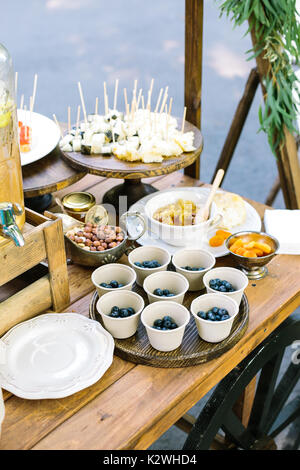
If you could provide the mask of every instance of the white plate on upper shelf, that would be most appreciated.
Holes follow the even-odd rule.
[[[39,399],[60,398],[68,396],[93,384],[99,380],[112,363],[114,346],[114,341],[111,335],[97,322],[75,313],[51,313],[42,315],[19,324],[14,327],[1,338],[2,348],[2,357],[0,361],[0,386],[19,397],[27,399]]]
[[[18,121],[22,121],[25,124],[30,126],[32,130],[32,141],[31,150],[28,152],[20,152],[21,158],[21,167],[34,162],[48,155],[58,144],[60,137],[60,132],[55,122],[47,117],[38,113],[32,112],[31,121],[30,120],[30,112],[18,109],[17,111]]]
[[[245,222],[230,229],[231,234],[232,233],[249,230],[256,231],[261,231],[261,219],[257,211],[249,203],[244,200],[246,211],[246,218]],[[188,248],[190,246],[173,246],[158,238],[156,234],[152,233],[148,230],[142,237],[137,240],[138,244],[145,246],[150,245],[154,245],[162,247],[168,250],[172,256],[177,251],[184,248]],[[209,238],[215,234],[216,229],[214,229],[208,233],[207,239],[201,246],[201,248],[207,250],[216,257],[226,256],[229,253],[224,244],[219,247],[211,247],[208,242]],[[145,216],[145,204],[153,197],[158,194],[155,192],[141,199],[130,207],[130,210],[142,212],[140,213]],[[197,192],[202,195],[208,196],[209,192],[209,188],[189,187],[181,187],[177,188],[170,188],[159,192],[182,191],[190,191]],[[197,248],[197,243],[196,239],[193,248]]]

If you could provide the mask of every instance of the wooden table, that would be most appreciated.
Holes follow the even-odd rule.
[[[20,399],[5,392],[6,415],[3,425],[0,449],[146,449],[226,375],[296,309],[300,303],[300,268],[299,257],[278,255],[268,265],[269,275],[262,280],[250,282],[246,292],[250,306],[250,317],[248,330],[238,344],[222,356],[210,362],[193,367],[177,369],[162,369],[134,364],[115,357],[112,366],[98,382],[89,388],[64,399],[32,401]],[[88,309],[93,289],[90,279],[91,269],[73,265],[68,267],[71,293],[71,305],[66,311],[88,315]],[[174,186],[200,186],[202,183],[178,172],[171,175],[153,179],[152,183],[158,190]],[[115,184],[115,180],[97,179],[96,183],[89,174],[78,183],[80,189],[86,188],[95,195],[99,202],[105,192]],[[265,206],[253,202],[254,206],[263,217]],[[229,258],[218,259],[217,265],[228,264]]]

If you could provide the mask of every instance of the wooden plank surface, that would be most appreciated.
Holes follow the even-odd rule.
[[[234,348],[221,357],[206,364],[182,369],[162,369],[132,364],[116,358],[112,366],[101,380],[91,387],[63,400],[46,400],[36,401],[22,400],[5,392],[6,404],[6,413],[0,445],[0,449],[111,449],[146,448],[173,424],[283,321],[299,304],[300,280],[300,267],[297,257],[280,255],[275,257],[269,265],[269,276],[259,281],[252,281],[247,288],[247,294],[250,306],[250,318],[249,327],[244,337]],[[92,269],[73,265],[68,267],[71,293],[71,304],[65,311],[75,311],[87,315],[93,286],[90,280]],[[202,183],[179,173],[156,180],[154,185],[159,189],[175,186],[201,185]],[[101,197],[101,182],[89,188]],[[255,203],[255,207],[262,216],[265,206]],[[218,264],[228,263],[229,258],[220,258]]]

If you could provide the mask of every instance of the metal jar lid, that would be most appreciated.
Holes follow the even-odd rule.
[[[91,193],[87,192],[73,192],[64,196],[62,200],[62,203],[65,209],[75,212],[83,212],[88,211],[91,207],[95,205],[96,201],[94,196]]]

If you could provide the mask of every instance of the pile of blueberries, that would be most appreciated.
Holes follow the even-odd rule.
[[[168,330],[172,330],[178,328],[178,326],[174,320],[169,316],[165,316],[161,319],[154,320],[153,327],[154,328],[158,330],[164,330],[164,331]]]
[[[190,271],[201,271],[205,268],[201,267],[194,267],[188,266],[184,266],[180,268],[183,269]]]
[[[135,314],[136,313],[134,309],[132,307],[124,308],[119,308],[118,306],[114,306],[111,310],[111,312],[109,315],[110,317],[117,318],[126,318]]]
[[[134,263],[137,267],[151,269],[160,267],[162,265],[156,260],[148,260],[150,261],[136,262]]]
[[[221,321],[226,320],[231,317],[230,316],[227,310],[223,308],[214,307],[212,308],[206,312],[202,311],[197,312],[197,316],[205,320],[216,321]]]
[[[100,284],[101,287],[108,288],[114,288],[112,289],[123,287],[124,285],[124,284],[117,282],[119,281],[113,280],[111,281],[109,282],[111,283],[104,283],[104,282]]]
[[[153,291],[153,294],[161,297],[171,297],[175,296],[175,294],[170,292],[168,289],[162,289],[158,288]]]
[[[209,281],[209,286],[213,289],[220,292],[231,292],[235,291],[235,290],[231,283],[225,280],[223,280],[216,278],[218,279],[213,279]]]

